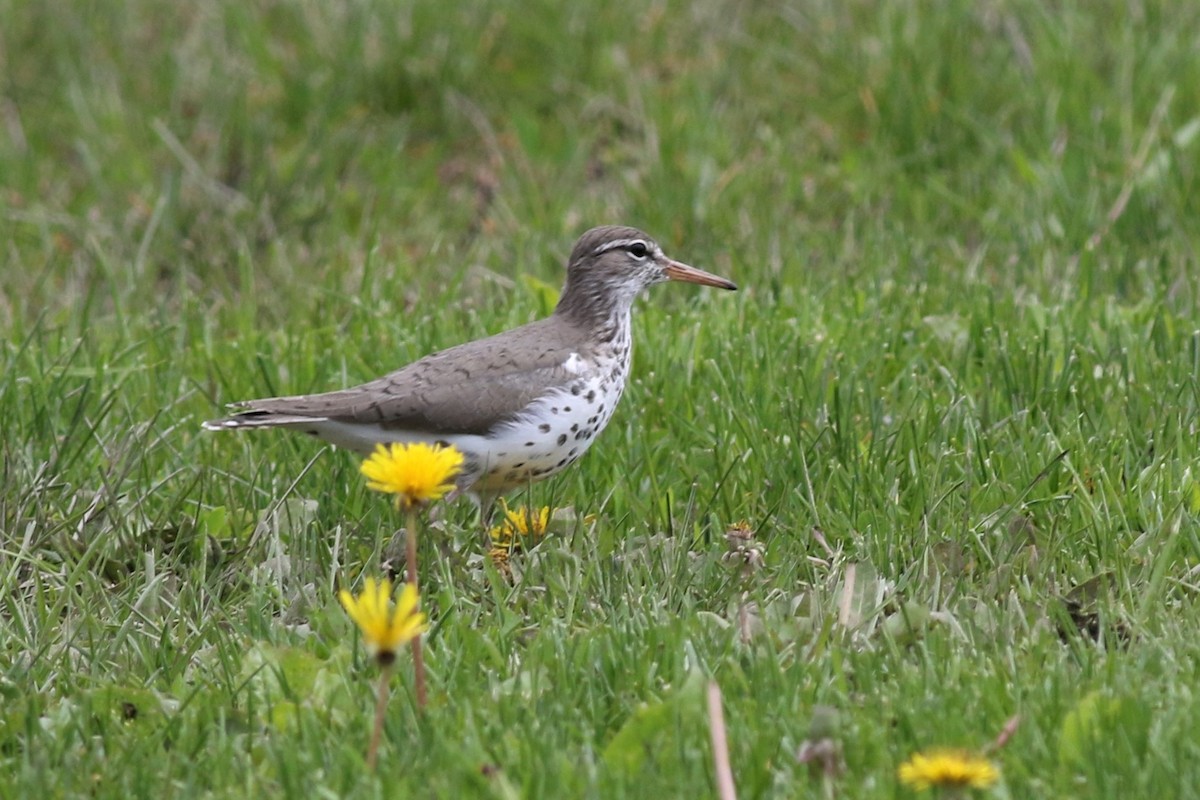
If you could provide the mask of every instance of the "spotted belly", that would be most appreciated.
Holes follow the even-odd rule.
[[[607,424],[621,395],[621,382],[603,384],[587,381],[573,386],[571,390],[552,393],[536,401],[518,418],[496,429],[476,443],[475,459],[479,476],[472,487],[474,491],[503,492],[553,476],[580,458]]]

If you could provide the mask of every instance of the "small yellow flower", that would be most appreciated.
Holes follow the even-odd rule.
[[[362,594],[356,597],[346,590],[340,590],[339,597],[348,614],[361,630],[364,642],[370,651],[381,664],[389,664],[394,660],[397,649],[426,631],[428,627],[425,614],[417,610],[419,599],[417,588],[411,584],[405,584],[394,610],[390,614],[391,582],[387,579],[377,580],[367,577]]]
[[[545,537],[552,510],[548,506],[536,511],[523,505],[515,510],[509,509],[505,501],[500,500],[506,518],[500,525],[492,527],[488,533],[495,548],[501,548],[510,551],[521,548],[521,540],[528,538],[533,544]]]
[[[507,578],[512,578],[512,570],[509,559],[512,552],[523,548],[525,539],[534,544],[544,538],[550,520],[551,510],[548,506],[536,511],[524,505],[515,510],[510,509],[502,498],[501,503],[506,518],[500,524],[489,529],[489,535],[492,545],[489,555],[499,572]]]
[[[453,480],[460,470],[464,459],[462,453],[452,447],[432,446],[419,442],[410,444],[394,443],[389,446],[377,445],[374,453],[362,463],[361,472],[368,480],[368,488],[385,493],[395,494],[398,507],[410,508],[439,499],[454,488]]]
[[[984,757],[961,749],[936,749],[928,752],[915,754],[899,768],[898,775],[901,782],[920,790],[934,786],[955,789],[971,788],[984,789],[996,782],[999,776],[997,768]]]

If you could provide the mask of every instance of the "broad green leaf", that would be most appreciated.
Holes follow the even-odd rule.
[[[697,670],[693,670],[684,683],[676,690],[661,700],[643,705],[637,709],[610,741],[604,750],[603,759],[610,768],[629,774],[638,771],[643,765],[649,752],[653,749],[660,749],[672,732],[682,730],[686,721],[703,719],[706,678]]]

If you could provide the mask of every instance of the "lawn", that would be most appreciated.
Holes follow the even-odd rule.
[[[1200,33],[1200,4],[1184,0],[1073,0],[521,3],[0,0],[0,797],[716,797],[707,686],[720,687],[734,782],[740,797],[911,797],[897,770],[915,753],[948,746],[984,754],[1000,774],[978,797],[1157,798],[1200,796]],[[199,427],[237,399],[334,389],[373,378],[429,352],[534,320],[552,310],[572,243],[591,225],[632,224],[655,235],[668,255],[738,282],[738,294],[686,285],[656,286],[636,307],[633,378],[608,428],[578,465],[507,499],[557,511],[551,534],[497,569],[471,503],[437,504],[421,540],[429,707],[417,712],[407,652],[397,660],[377,770],[366,769],[377,669],[336,595],[397,568],[400,513],[362,480],[357,457],[284,432],[209,433]]]

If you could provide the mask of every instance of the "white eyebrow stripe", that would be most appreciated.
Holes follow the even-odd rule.
[[[600,246],[594,252],[595,256],[613,249],[632,247],[635,244],[642,244],[649,251],[658,254],[661,252],[655,244],[649,241],[638,238],[630,238],[610,241]]]

